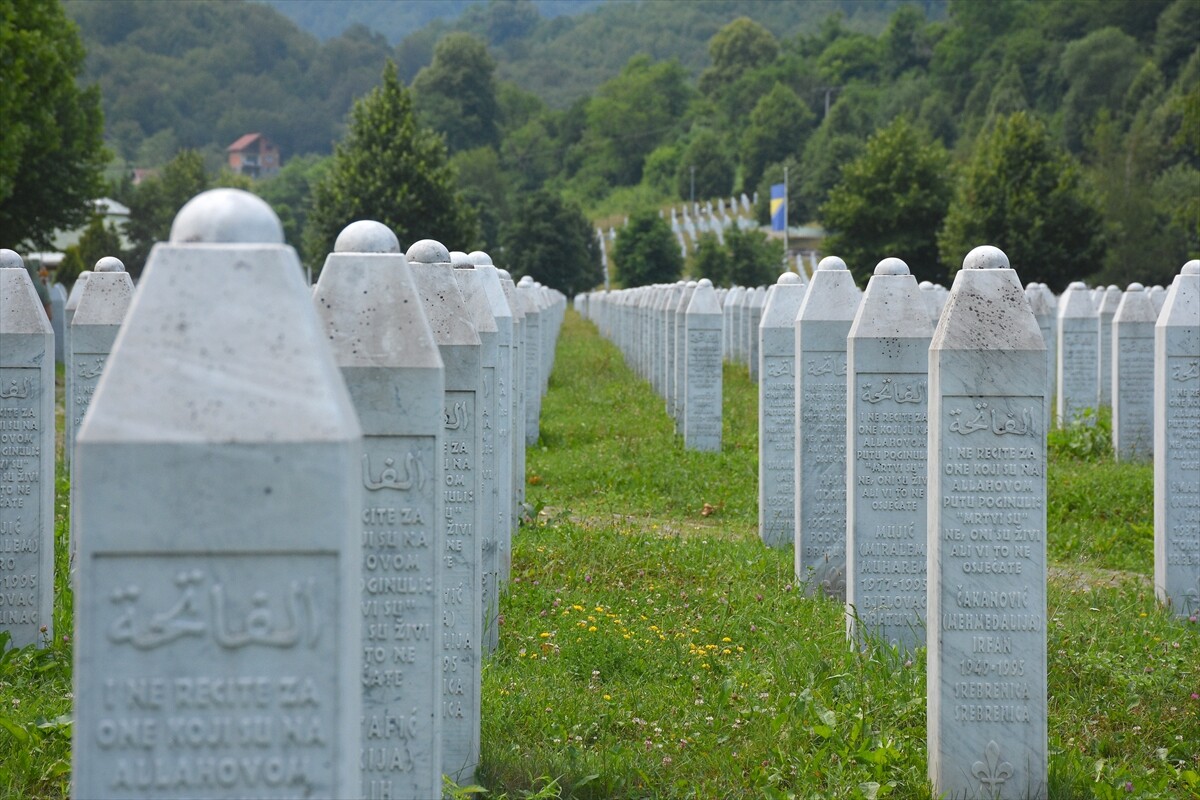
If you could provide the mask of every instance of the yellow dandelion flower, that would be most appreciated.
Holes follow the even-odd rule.
[[[611,695],[607,694],[605,694],[602,696],[605,701],[611,701]]]
[[[722,651],[722,654],[727,655],[731,654],[732,651],[728,648],[724,648]]]
[[[703,663],[699,666],[704,669],[711,669],[711,666],[707,663]]]
[[[722,638],[721,641],[726,643],[730,643],[731,642],[731,638],[727,636]]]
[[[530,653],[529,657],[532,661],[538,659],[538,653]]]
[[[597,631],[597,627],[593,625],[588,628],[588,632],[593,632]]]
[[[548,632],[543,632],[539,634],[540,639],[541,638],[549,638],[552,634]]]
[[[651,631],[657,632],[659,630],[658,626],[654,625],[651,625],[649,629]]]
[[[571,606],[573,609],[578,611],[582,611],[585,609],[580,605],[576,604]]]

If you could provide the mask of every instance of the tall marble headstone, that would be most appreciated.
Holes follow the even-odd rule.
[[[169,241],[155,246],[78,438],[75,468],[79,558],[75,574],[73,796],[83,798],[362,797],[359,765],[361,712],[360,505],[361,432],[293,250],[284,244],[280,221],[263,201],[237,189],[217,189],[194,197],[176,216]]]
[[[929,353],[929,425],[927,714],[929,773],[935,794],[967,800],[1038,800],[1047,796],[1048,764],[1046,654],[1046,432],[1042,425],[1047,412],[1045,343],[1016,274],[1000,249],[983,245],[967,255],[934,334]]]
[[[849,411],[846,430],[847,554],[846,590],[848,634],[856,640],[870,634],[911,653],[925,644],[928,386],[928,350],[934,327],[926,301],[907,265],[895,257],[878,263],[849,332],[847,346],[847,386]]]
[[[668,410],[674,420],[676,434],[683,434],[684,416],[686,412],[687,390],[686,384],[687,350],[686,314],[696,287],[697,281],[688,281],[681,290],[673,317],[674,331],[672,335],[675,342],[673,351],[674,390]]]
[[[512,386],[511,397],[512,401],[511,412],[512,491],[511,500],[512,510],[510,530],[514,534],[519,525],[524,502],[525,478],[524,402],[525,338],[526,325],[523,304],[517,294],[516,287],[508,271],[504,269],[497,269],[498,276],[513,315]],[[508,569],[506,564],[504,577],[507,581]]]
[[[721,311],[711,281],[702,278],[696,286],[685,314],[684,388],[685,395],[683,428],[685,447],[692,450],[720,452],[722,437],[722,398]]]
[[[794,546],[795,518],[795,319],[807,289],[798,274],[787,272],[781,274],[764,308],[759,330],[759,533],[764,545],[781,548]]]
[[[67,441],[73,443],[87,410],[133,295],[133,284],[121,261],[113,257],[105,257],[98,261],[82,292],[71,322],[71,359],[67,366],[72,372],[72,383],[66,401],[71,433]]]
[[[456,251],[451,253],[454,275],[481,343],[480,352],[480,390],[477,401],[480,443],[476,466],[480,492],[477,497],[480,525],[477,532],[481,550],[480,572],[482,599],[481,646],[485,653],[494,650],[498,641],[499,598],[498,589],[498,550],[496,512],[498,498],[496,482],[496,432],[497,404],[496,377],[500,358],[499,341],[499,327],[492,311],[482,273],[477,272],[468,254]]]
[[[54,558],[55,367],[53,330],[20,255],[11,250],[0,249],[0,448],[0,630],[10,633],[12,646],[21,647],[43,641],[40,628],[46,625],[46,637],[53,636]]]
[[[64,286],[60,283],[55,283],[50,289],[52,314],[51,322],[55,338],[55,361],[65,364],[64,338],[65,334],[65,307],[68,296]]]
[[[526,274],[517,284],[517,291],[525,316],[525,373],[523,377],[525,414],[524,440],[526,445],[535,445],[538,439],[540,424],[541,393],[540,389],[541,381],[540,372],[542,360],[542,316],[532,279]]]
[[[820,262],[796,317],[796,440],[795,575],[810,593],[818,591],[841,600],[845,600],[846,520],[847,336],[862,295],[843,260],[830,255]]]
[[[1112,405],[1112,391],[1113,341],[1112,334],[1113,320],[1123,294],[1119,287],[1110,284],[1102,293],[1097,310],[1098,338],[1099,343],[1098,386],[1097,408]]]
[[[1155,585],[1158,598],[1178,616],[1195,617],[1200,614],[1200,259],[1185,263],[1170,289],[1155,326],[1155,415],[1154,419],[1155,541]]]
[[[73,394],[73,381],[71,365],[72,340],[71,333],[71,324],[88,279],[93,272],[84,269],[79,275],[73,285],[64,308],[64,406],[66,410],[65,416],[63,457],[64,465],[70,466],[73,447],[74,427],[71,423],[69,399]]]
[[[445,367],[445,388],[443,406],[442,470],[444,512],[434,545],[442,555],[442,665],[443,691],[442,710],[443,772],[459,783],[471,783],[479,759],[482,601],[480,483],[482,437],[480,409],[481,379],[481,341],[455,277],[448,249],[434,240],[419,240],[408,249],[407,261]]]
[[[356,410],[363,433],[363,460],[352,468],[360,499],[362,648],[362,791],[365,798],[436,798],[441,788],[441,646],[441,559],[436,529],[443,517],[441,476],[444,370],[437,346],[394,232],[380,223],[366,220],[350,224],[339,236],[320,273],[313,301]]]
[[[1151,460],[1153,451],[1154,385],[1154,328],[1157,316],[1150,298],[1141,283],[1132,283],[1124,293],[1112,320],[1111,367],[1112,430],[1114,454],[1118,460]]]
[[[1057,409],[1056,416],[1059,425],[1066,426],[1077,420],[1085,409],[1095,409],[1099,396],[1099,323],[1089,290],[1083,282],[1072,282],[1062,296],[1058,305]]]
[[[766,301],[767,291],[765,287],[759,286],[751,293],[747,318],[747,363],[751,380],[756,383],[759,379],[759,329]]]

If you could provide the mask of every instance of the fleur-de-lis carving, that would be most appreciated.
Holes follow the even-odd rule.
[[[1000,760],[1000,750],[998,745],[994,740],[990,740],[985,748],[985,761],[975,761],[972,767],[972,774],[980,781],[982,788],[994,793],[1000,786],[1012,776],[1013,770],[1011,763]]]

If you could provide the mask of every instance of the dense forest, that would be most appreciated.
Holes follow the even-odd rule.
[[[549,194],[599,221],[687,199],[694,174],[697,199],[765,191],[790,168],[789,218],[823,224],[834,236],[829,243],[863,277],[883,255],[901,255],[921,278],[947,279],[970,245],[987,239],[1004,247],[1023,276],[1061,288],[1069,278],[1162,283],[1200,248],[1200,0],[953,0],[947,3],[605,2],[583,13],[546,18],[527,0],[473,4],[454,20],[436,20],[397,41],[357,24],[321,41],[269,6],[256,3],[67,3],[88,52],[85,80],[99,83],[116,175],[136,166],[162,167],[185,148],[198,151],[212,183],[225,145],[247,131],[262,131],[281,144],[285,173],[253,187],[281,208],[291,241],[299,243],[312,188],[330,168],[329,149],[346,135],[351,102],[381,84],[385,61],[395,62],[420,124],[442,135],[454,182],[474,217],[474,239],[457,247],[502,249],[535,193]],[[139,191],[126,183],[113,191],[130,198]]]

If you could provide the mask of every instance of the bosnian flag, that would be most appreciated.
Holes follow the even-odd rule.
[[[774,231],[783,231],[785,228],[786,210],[786,188],[785,184],[775,184],[770,187],[770,207],[771,229]]]

